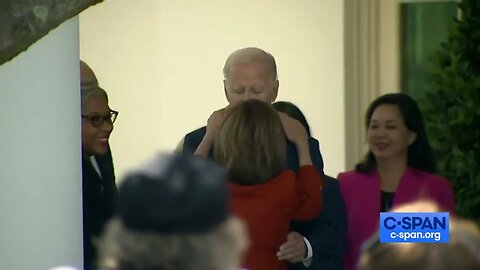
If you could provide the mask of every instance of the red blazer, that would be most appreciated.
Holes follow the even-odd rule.
[[[339,174],[338,179],[341,193],[345,203],[347,214],[347,252],[345,256],[345,270],[351,270],[356,269],[362,243],[372,236],[378,229],[381,197],[380,178],[376,172],[369,174],[352,171]],[[446,180],[442,178],[423,171],[414,170],[409,168],[405,172],[401,179],[394,196],[392,207],[420,199],[430,199],[438,203],[443,210],[453,213],[455,208],[454,196],[453,191],[450,185]]]
[[[292,220],[307,220],[315,218],[318,214],[322,206],[322,198],[321,191],[323,184],[319,171],[312,165],[301,167],[296,175],[294,171],[285,171],[275,178],[263,184],[251,185],[241,185],[234,183],[229,184],[231,195],[231,205],[232,213],[242,219],[246,223],[250,239],[250,245],[244,258],[242,267],[251,270],[281,270],[289,268],[287,262],[278,260],[276,253],[285,241],[289,232],[289,225]]]

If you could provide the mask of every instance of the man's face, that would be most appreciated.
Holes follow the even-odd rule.
[[[226,97],[229,103],[233,104],[250,99],[256,99],[271,103],[275,101],[278,93],[278,81],[272,78],[269,68],[264,60],[259,59],[250,63],[233,65],[230,70],[230,75],[228,79],[224,80],[224,88]]]

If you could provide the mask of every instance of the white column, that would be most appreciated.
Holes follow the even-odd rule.
[[[365,115],[370,103],[380,95],[391,92],[398,92],[400,79],[399,70],[399,45],[398,4],[397,0],[345,0],[345,102],[346,160],[347,170],[351,170],[363,157],[368,149],[366,138]]]
[[[81,164],[79,65],[79,43],[78,18],[76,17],[61,25],[11,61],[0,66],[0,269],[19,270],[44,270],[61,265],[70,265],[78,268],[82,268]]]

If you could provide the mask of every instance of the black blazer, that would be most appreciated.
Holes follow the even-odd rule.
[[[103,177],[100,177],[91,162],[89,156],[82,155],[82,179],[83,199],[82,203],[83,207],[83,238],[84,260],[84,269],[96,269],[97,252],[93,240],[100,236],[107,221],[113,216],[117,198],[117,188],[116,188],[114,171],[111,153],[109,148],[108,153],[102,156],[95,156],[98,166]]]
[[[313,261],[311,266],[307,268],[301,263],[292,264],[290,269],[295,270],[303,269],[316,270],[343,270],[343,258],[346,247],[346,212],[337,181],[330,177],[324,177],[325,183],[323,190],[323,208],[318,217],[311,221],[303,222],[292,222],[291,229],[298,232],[308,239],[312,246],[313,254]],[[184,139],[183,153],[189,153],[193,154],[203,138],[206,132],[206,127],[202,127],[186,135]],[[320,152],[318,141],[310,136],[309,141],[310,152],[313,164],[318,169],[323,173],[323,159]],[[298,154],[295,145],[287,140],[287,168],[298,171]],[[213,158],[211,150],[208,158]]]
[[[346,249],[346,234],[347,226],[345,205],[340,192],[337,180],[324,174],[323,201],[324,206],[316,220],[304,222],[292,222],[291,227],[291,231],[297,231],[309,240],[313,251],[313,261],[310,267],[306,268],[302,263],[298,263],[291,265],[290,270],[308,270],[306,269],[321,270],[325,269],[332,270],[344,270],[344,256]]]

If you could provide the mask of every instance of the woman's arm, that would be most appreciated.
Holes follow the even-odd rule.
[[[285,133],[288,139],[296,146],[299,159],[299,167],[306,165],[312,165],[312,161],[310,153],[310,148],[308,142],[309,137],[304,126],[297,120],[294,119],[283,113],[279,113],[280,119],[282,123]]]
[[[195,156],[208,157],[209,152],[213,144],[214,139],[212,137],[205,135],[194,153]]]
[[[207,121],[206,132],[202,140],[196,150],[194,154],[196,156],[208,157],[209,152],[213,144],[215,138],[219,131],[224,120],[225,113],[228,106],[227,108],[221,109],[214,112],[212,114]]]
[[[322,192],[323,186],[323,181],[321,173],[311,164],[307,165],[301,165],[297,174],[296,184],[298,193],[297,209],[294,214],[294,220],[309,220],[313,219],[317,217],[323,205],[323,196]]]
[[[308,138],[307,137],[305,138],[299,139],[299,141],[294,143],[297,149],[299,161],[299,167],[301,167],[306,165],[310,165],[314,164],[312,162],[308,141]]]

